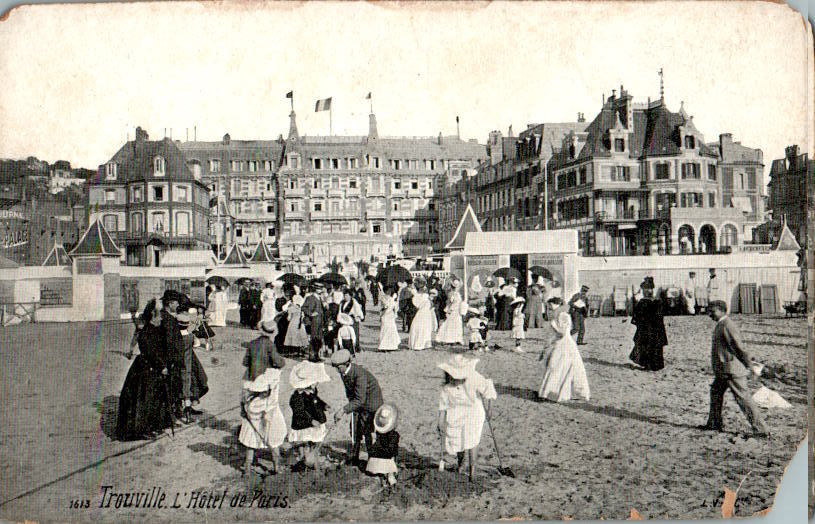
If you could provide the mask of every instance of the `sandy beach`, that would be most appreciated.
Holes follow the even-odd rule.
[[[438,472],[439,442],[435,426],[442,373],[435,367],[453,348],[385,353],[364,351],[357,360],[377,376],[385,399],[400,407],[399,490],[391,494],[381,490],[379,481],[349,466],[331,466],[322,472],[280,473],[257,482],[252,493],[238,471],[244,457],[237,443],[242,344],[257,333],[237,327],[218,328],[216,351],[196,351],[209,377],[210,391],[199,406],[206,412],[199,422],[177,428],[152,441],[119,442],[112,440],[119,392],[131,361],[122,357],[134,328],[129,322],[94,324],[31,324],[8,327],[0,331],[2,400],[0,423],[0,516],[7,520],[122,521],[344,520],[489,519],[518,517],[528,519],[626,519],[634,508],[646,518],[719,518],[725,488],[739,489],[735,515],[749,516],[772,505],[777,485],[806,432],[807,395],[806,320],[735,316],[753,358],[773,368],[775,377],[749,380],[753,392],[763,383],[792,403],[790,410],[762,410],[773,433],[770,440],[749,439],[749,427],[729,393],[725,400],[725,433],[705,433],[694,428],[706,420],[709,400],[711,319],[704,317],[667,317],[668,345],[665,350],[666,368],[654,374],[638,370],[627,360],[634,328],[620,318],[588,319],[586,345],[580,347],[591,387],[592,401],[559,404],[535,401],[544,366],[537,359],[540,334],[532,330],[524,344],[527,355],[500,350],[478,355],[478,370],[495,381],[498,397],[491,416],[504,464],[515,472],[515,479],[498,474],[495,450],[485,427],[479,477],[473,482],[451,471]],[[161,507],[116,507],[116,493],[152,493],[154,503],[156,490],[167,494]],[[347,424],[342,424],[330,434],[322,452],[333,459],[344,458],[351,442]],[[320,396],[336,409],[345,405],[344,391],[336,371],[329,369],[332,382],[320,386]],[[372,312],[362,328],[362,347],[376,347],[379,314]],[[288,373],[295,361],[288,358],[280,398],[285,417],[290,420]],[[512,343],[508,333],[492,333],[494,342],[508,348]]]

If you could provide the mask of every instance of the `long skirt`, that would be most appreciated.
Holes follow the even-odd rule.
[[[145,356],[137,355],[127,374],[119,399],[117,419],[115,433],[117,439],[124,440],[143,438],[153,432],[161,431],[171,426],[170,409],[167,384],[167,377],[162,376],[160,370],[151,368]]]
[[[665,365],[664,363],[663,346],[647,346],[641,343],[635,342],[634,347],[629,356],[629,359],[646,370],[653,371],[657,371],[663,369]]]

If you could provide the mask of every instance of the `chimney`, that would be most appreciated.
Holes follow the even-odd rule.
[[[227,145],[229,145],[231,141],[231,137],[229,133],[226,133],[222,138],[222,144]]]
[[[135,138],[135,142],[140,143],[142,143],[150,139],[149,138],[148,133],[140,127],[136,127]]]
[[[438,139],[437,141],[438,145],[441,145],[442,143],[442,134],[440,131],[438,135]]]
[[[374,113],[369,113],[369,125],[368,140],[374,140],[378,139],[378,134],[377,123],[376,118]]]

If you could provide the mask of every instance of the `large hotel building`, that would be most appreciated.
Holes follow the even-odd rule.
[[[150,143],[142,130],[136,140],[125,145],[111,160],[99,168],[99,176],[90,183],[91,223],[97,217],[121,241],[127,244],[126,264],[160,265],[161,252],[171,249],[203,249],[212,244],[223,257],[230,245],[238,244],[249,256],[261,241],[276,250],[281,258],[325,264],[335,260],[342,262],[377,259],[389,256],[421,256],[430,254],[438,243],[438,213],[435,196],[446,180],[476,166],[486,158],[485,147],[474,140],[464,141],[455,136],[387,138],[378,135],[375,115],[370,114],[367,136],[300,136],[292,110],[288,138],[269,141],[233,140],[227,133],[220,142],[174,142],[168,139]],[[160,201],[151,192],[159,180],[168,189]],[[139,200],[130,193],[147,183]],[[206,213],[201,213],[201,193],[204,197]],[[182,186],[189,192],[179,197]],[[158,176],[157,165],[165,170]]]

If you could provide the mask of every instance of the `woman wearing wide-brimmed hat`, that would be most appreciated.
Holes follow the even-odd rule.
[[[552,351],[546,359],[546,370],[538,394],[538,398],[559,402],[567,401],[575,398],[585,400],[590,400],[590,391],[583,362],[575,342],[571,335],[572,324],[571,317],[568,312],[560,312],[556,320],[551,321],[551,326],[559,337],[555,343]],[[542,360],[545,353],[541,353]]]
[[[395,294],[393,288],[388,288],[381,294],[380,335],[378,349],[381,351],[392,351],[397,350],[401,342],[396,321],[396,312],[397,306]]]
[[[302,317],[302,307],[304,300],[302,296],[298,295],[294,295],[290,303],[286,313],[288,321],[287,324],[287,329],[284,341],[284,345],[287,349],[291,348],[298,354],[302,354],[306,352],[306,348],[309,344],[309,340]]]
[[[457,457],[458,471],[462,469],[466,454],[469,459],[469,477],[474,478],[478,454],[478,449],[486,416],[484,401],[487,400],[487,410],[490,402],[498,397],[492,380],[486,378],[474,369],[479,359],[470,359],[458,354],[437,366],[444,371],[444,383],[440,394],[438,427],[442,440],[442,447],[444,451]]]
[[[636,302],[632,314],[631,323],[636,326],[636,332],[634,336],[634,347],[629,356],[631,360],[644,369],[650,371],[657,371],[664,368],[664,362],[663,347],[668,344],[664,321],[662,302],[654,297],[654,282],[653,277],[647,276],[641,284],[643,298]]]
[[[415,313],[409,328],[409,338],[408,342],[410,350],[422,350],[432,348],[433,319],[432,304],[428,295],[424,280],[418,278],[413,281],[417,289],[411,299],[412,304],[415,309]]]

